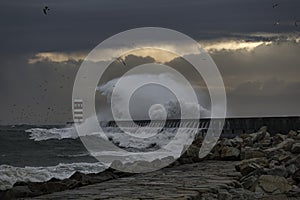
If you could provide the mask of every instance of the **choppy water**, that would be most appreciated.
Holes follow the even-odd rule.
[[[0,136],[0,190],[10,188],[16,181],[32,181],[39,182],[46,181],[54,177],[61,179],[67,178],[77,171],[85,173],[96,173],[104,170],[109,166],[101,163],[92,156],[88,152],[80,140],[74,127],[54,128],[44,129],[46,128],[27,128],[6,130],[1,127]],[[170,140],[174,140],[174,135],[177,129],[173,128],[164,129],[154,136],[142,138],[134,137],[128,135],[122,132],[119,128],[113,127],[108,127],[104,128],[104,133],[90,133],[95,137],[111,141],[118,146],[130,152],[151,152],[168,144]],[[153,159],[166,156],[161,154],[153,154]],[[181,146],[183,142],[179,138],[177,142],[177,146]],[[179,153],[183,150],[179,148]],[[97,152],[101,154],[107,152]]]
[[[52,139],[37,141],[30,139],[30,133],[24,130],[8,131],[2,130],[0,133],[0,189],[6,189],[10,187],[17,181],[46,181],[54,177],[61,179],[71,176],[76,170],[85,173],[94,173],[102,171],[106,168],[89,154],[78,138],[74,139],[68,138],[62,140]]]

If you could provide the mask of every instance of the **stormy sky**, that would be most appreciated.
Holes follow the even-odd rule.
[[[0,124],[18,124],[22,123],[45,124],[56,124],[72,121],[71,103],[73,82],[81,62],[90,51],[101,42],[111,36],[126,30],[141,27],[162,27],[177,30],[191,37],[200,43],[211,55],[218,67],[223,77],[228,99],[228,116],[268,116],[299,115],[300,89],[300,13],[300,0],[247,0],[243,1],[235,0],[186,0],[74,0],[70,1],[62,0],[27,0],[23,1],[11,0],[1,0],[0,5],[0,98]],[[152,59],[143,54],[125,58],[136,65],[141,60]],[[183,64],[177,58],[164,61],[185,69]],[[45,5],[49,6],[50,10],[47,16],[43,14],[42,9]],[[280,2],[278,8],[272,8],[272,4]]]

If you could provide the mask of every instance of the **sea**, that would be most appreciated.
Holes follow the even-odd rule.
[[[73,125],[61,126],[32,126],[25,125],[21,126],[4,126],[0,127],[0,190],[10,189],[15,182],[45,182],[52,178],[63,179],[70,177],[75,172],[81,172],[86,174],[91,173],[97,173],[103,171],[110,166],[99,161],[87,150]],[[140,151],[154,151],[167,144],[170,140],[174,139],[177,128],[166,128],[153,137],[134,138],[123,133],[117,127],[107,127],[105,131],[105,135],[99,134],[104,139],[110,141],[119,147],[127,151],[133,152]],[[178,139],[178,144],[184,143]]]

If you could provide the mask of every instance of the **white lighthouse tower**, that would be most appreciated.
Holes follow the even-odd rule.
[[[81,99],[74,99],[73,104],[73,113],[74,123],[79,123],[79,124],[83,122],[84,121],[83,116],[83,100]]]

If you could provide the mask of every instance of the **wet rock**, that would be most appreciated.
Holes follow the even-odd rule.
[[[296,143],[292,145],[291,152],[297,154],[295,153],[300,153],[300,143]]]
[[[289,174],[287,170],[284,166],[276,166],[276,167],[266,170],[266,172],[268,175],[279,176],[286,177],[284,178],[288,177]]]
[[[293,164],[298,168],[300,168],[300,155],[297,155],[297,156],[291,159],[286,162],[286,166],[289,165]]]
[[[196,158],[198,157],[200,148],[197,146],[192,144],[186,151],[184,156],[189,157]]]
[[[299,185],[300,181],[300,169],[296,170],[294,174],[293,173],[292,177]]]
[[[259,131],[256,133],[252,134],[253,138],[253,143],[255,143],[259,142],[265,138],[267,134],[267,128],[268,127],[264,126],[262,127],[261,127]]]
[[[232,200],[232,195],[226,190],[222,190],[218,191],[218,200]]]
[[[289,197],[298,197],[299,200],[300,194],[300,188],[298,187],[294,187],[289,191],[288,196]]]
[[[221,159],[226,160],[240,160],[240,150],[234,147],[230,147],[226,146],[222,148],[221,153]]]
[[[291,138],[296,139],[296,138],[298,134],[296,131],[292,130],[291,129],[287,135],[287,137]]]
[[[239,163],[235,166],[237,171],[242,172],[240,173],[244,176],[257,169],[260,169],[269,166],[268,160],[265,158],[254,158],[252,159],[244,160]]]
[[[261,175],[258,180],[258,186],[262,188],[265,192],[274,194],[283,193],[287,192],[292,189],[291,185],[289,185],[288,181],[283,177],[278,176],[266,175]]]
[[[121,177],[125,177],[133,174],[118,171],[110,168],[102,172],[95,174],[84,174],[79,172],[75,172],[72,176],[66,179],[62,180],[53,178],[48,181],[44,182],[18,182],[14,184],[13,188],[5,191],[0,191],[0,198],[1,200],[18,198],[23,197],[32,197],[51,193],[56,192],[72,189],[82,186],[91,184],[100,183],[109,180],[115,179]]]
[[[288,165],[286,168],[287,171],[289,175],[291,175],[295,173],[297,169],[295,165],[296,164],[290,164],[292,165]]]
[[[278,161],[282,163],[285,163],[291,159],[292,159],[291,154],[287,152],[283,152],[282,155],[281,154],[278,158]]]
[[[286,140],[276,145],[276,146],[265,150],[265,152],[269,152],[276,151],[282,149],[286,151],[290,151],[292,147],[292,146],[295,142],[295,140],[290,138],[287,138]]]
[[[265,157],[266,155],[267,154],[263,151],[259,149],[255,149],[248,147],[244,148],[242,148],[241,153],[241,158],[242,160],[247,159],[256,158]]]
[[[203,137],[202,136],[198,136],[193,142],[192,145],[196,145],[195,146],[200,148],[202,144],[203,140]]]
[[[257,177],[255,176],[246,176],[248,177],[244,177],[240,180],[243,187],[244,188],[254,192],[255,188],[256,187],[254,187],[257,181]]]
[[[244,141],[241,137],[236,137],[231,140],[232,144],[234,147],[238,147],[242,146],[242,145]]]
[[[233,146],[232,141],[231,139],[223,138],[220,142],[222,146],[226,146],[231,147]]]
[[[10,199],[14,199],[16,198],[25,197],[34,196],[34,193],[30,190],[28,186],[24,185],[26,186],[16,186],[9,190],[3,191],[0,192],[0,198],[1,200],[4,199],[2,200],[8,199],[6,200]]]
[[[250,163],[246,165],[245,165],[242,167],[241,167],[240,171],[243,176],[244,174],[244,176],[249,174],[255,171],[257,172],[259,169],[263,169],[261,168],[263,167],[258,164],[254,163]]]
[[[270,160],[269,163],[269,168],[273,168],[280,165],[280,162],[277,160]]]
[[[287,136],[279,133],[275,135],[271,140],[272,140],[272,144],[275,145],[276,145],[286,140]]]

